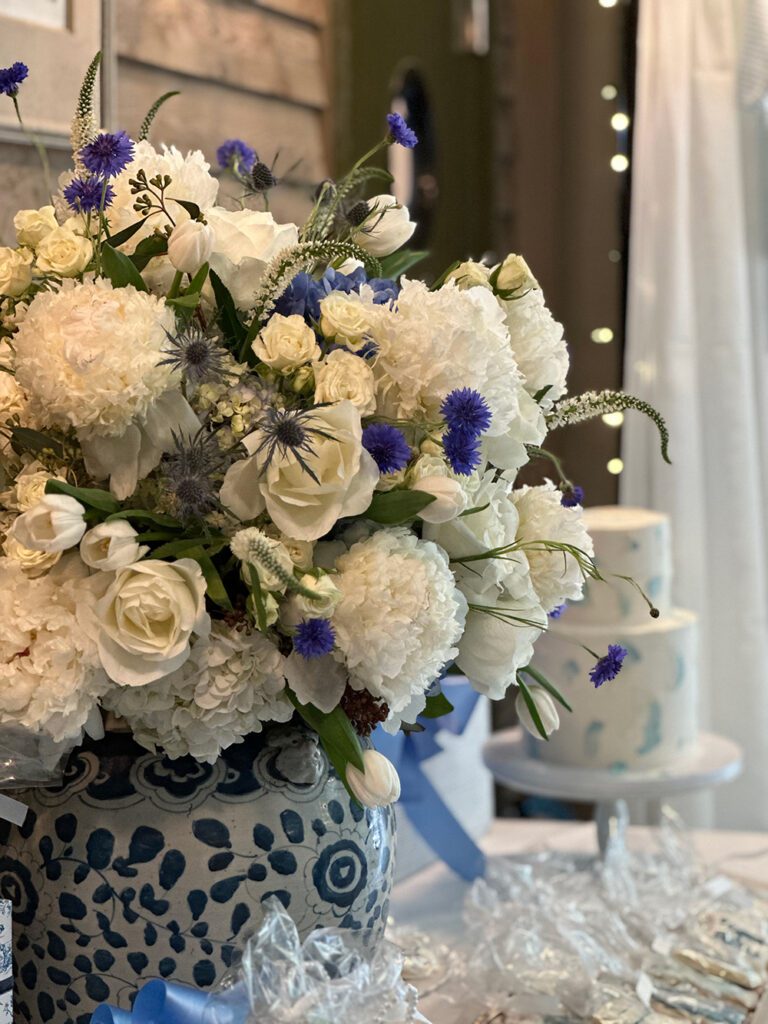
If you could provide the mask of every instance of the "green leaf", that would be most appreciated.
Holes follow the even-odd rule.
[[[388,525],[398,525],[410,521],[424,508],[435,500],[435,496],[421,491],[396,490],[375,493],[370,505],[363,515],[367,518],[379,524]]]
[[[443,692],[426,697],[426,708],[421,712],[420,717],[431,719],[435,719],[451,713],[455,709]]]
[[[265,632],[267,628],[266,606],[260,580],[258,570],[252,565],[248,565],[251,594],[256,612],[257,625],[260,631]]]
[[[138,271],[142,271],[150,261],[153,258],[167,253],[167,244],[168,240],[166,236],[162,234],[155,233],[143,239],[139,242],[130,258],[132,262]]]
[[[191,558],[199,564],[206,582],[206,594],[212,601],[228,611],[232,611],[233,607],[224,583],[217,569],[209,555],[200,547],[191,549],[185,553],[185,557]]]
[[[126,242],[146,223],[143,218],[123,230],[113,235],[107,235],[107,241],[112,247],[116,249]]]
[[[189,214],[192,220],[199,220],[201,216],[201,211],[199,206],[195,203],[191,201],[169,197],[170,200],[183,207]]]
[[[488,508],[491,502],[487,502],[484,504],[479,506],[475,506],[465,510],[460,514],[458,518],[464,517],[481,512]]]
[[[94,508],[107,513],[113,513],[120,509],[119,501],[108,491],[97,488],[86,488],[76,487],[58,479],[51,479],[46,482],[45,491],[47,493],[68,495],[74,498],[86,506]]]
[[[533,397],[536,403],[540,403],[541,401],[552,388],[554,386],[550,384],[543,387],[537,391]]]
[[[246,329],[241,321],[231,295],[229,291],[215,272],[211,269],[210,278],[218,309],[220,325],[225,337],[234,341],[238,347],[242,344],[246,336]]]
[[[183,526],[179,521],[170,516],[161,513],[157,513],[142,509],[124,509],[109,516],[107,521],[114,521],[122,519],[129,519],[148,520],[160,526],[166,526],[181,531]]]
[[[381,277],[389,279],[396,279],[417,264],[425,259],[430,255],[428,251],[419,251],[406,249],[393,253],[381,261]]]
[[[198,548],[211,556],[216,554],[226,546],[228,542],[227,538],[220,538],[210,539],[202,537],[184,538],[171,540],[154,550],[150,556],[154,558],[181,557]]]
[[[436,291],[445,283],[449,275],[461,265],[460,261],[455,261],[444,271],[430,287],[430,291]]]
[[[522,679],[519,673],[517,677],[518,686],[536,728],[542,738],[548,741],[549,738],[545,729],[538,710],[529,689]]]
[[[190,283],[185,292],[187,294],[201,293],[209,272],[209,264],[205,262],[199,269],[190,282]]]
[[[141,292],[148,292],[147,286],[133,261],[126,255],[118,251],[108,244],[103,244],[101,250],[102,270],[116,288],[131,285]]]
[[[346,783],[346,765],[351,763],[362,772],[364,768],[363,755],[359,739],[349,719],[342,708],[338,706],[328,713],[321,711],[311,704],[302,704],[289,688],[288,695],[297,710],[305,721],[318,735],[326,751],[332,759],[341,779]],[[337,761],[341,763],[342,769],[340,772]]]
[[[551,682],[537,670],[533,666],[529,665],[519,670],[527,674],[546,691],[569,712],[573,710],[568,702]]]
[[[29,428],[18,426],[11,427],[12,445],[17,454],[30,453],[37,454],[46,450],[52,451],[58,457],[63,457],[64,453],[63,445],[58,441],[41,432]]]
[[[186,310],[193,310],[198,306],[200,299],[200,292],[192,292],[172,298],[166,298],[166,305]]]

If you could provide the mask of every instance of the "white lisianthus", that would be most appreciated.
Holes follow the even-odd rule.
[[[126,567],[138,561],[148,553],[150,547],[138,544],[136,531],[126,519],[101,523],[89,530],[83,537],[80,543],[80,555],[84,563],[91,568],[102,571],[115,571]]]
[[[372,301],[372,293],[370,289],[362,288],[361,293],[353,292],[332,291],[320,301],[320,329],[324,336],[346,346],[354,351],[362,347],[369,338],[382,313]]]
[[[568,601],[580,600],[583,596],[584,574],[577,557],[560,548],[548,551],[540,542],[551,542],[573,546],[590,559],[594,554],[593,542],[587,531],[582,506],[564,507],[561,502],[562,494],[550,480],[543,485],[518,489],[512,495],[519,517],[517,540],[522,546],[528,560],[533,587],[545,611],[549,612]]]
[[[295,626],[304,619],[317,618],[331,618],[341,598],[341,593],[330,575],[324,574],[318,577],[310,573],[305,573],[298,582],[304,590],[312,592],[312,598],[306,593],[294,593],[285,601],[280,610],[280,620],[288,627]]]
[[[221,751],[254,732],[260,732],[265,722],[289,722],[294,709],[285,693],[284,659],[273,643],[257,632],[232,628],[219,621],[213,624],[209,638],[195,640],[190,658],[176,671],[142,687],[113,687],[104,698],[104,707],[126,719],[139,743],[151,750],[162,749],[172,758],[188,755],[207,763],[214,763]]]
[[[278,253],[298,244],[298,228],[293,223],[278,224],[269,212],[246,209],[230,211],[220,207],[215,207],[206,213],[206,218],[214,233],[214,242],[210,265],[231,293],[235,305],[242,310],[248,310],[254,305],[261,280],[268,264]]]
[[[390,194],[382,194],[368,200],[369,214],[361,226],[352,234],[352,241],[373,255],[379,257],[388,256],[405,244],[412,237],[417,224],[410,220],[410,215],[407,207],[397,201],[396,197]]]
[[[190,641],[194,634],[203,638],[210,632],[210,618],[205,608],[205,581],[198,564],[190,559],[183,558],[171,563],[155,560],[145,560],[117,571],[112,579],[107,573],[91,577],[91,585],[98,599],[93,607],[84,610],[82,617],[83,626],[96,641],[102,665],[113,682],[128,686],[143,686],[171,673],[181,666],[190,657]]]
[[[359,411],[361,416],[373,415],[376,408],[375,383],[373,371],[367,362],[361,357],[342,349],[335,349],[327,355],[323,361],[314,364],[315,391],[314,396],[315,403],[333,403],[348,399]]]
[[[418,513],[419,518],[427,523],[436,524],[448,522],[460,515],[467,508],[467,500],[466,495],[460,483],[455,479],[447,475],[434,475],[419,478],[412,486],[412,490],[429,494],[435,499]]]
[[[522,256],[515,254],[509,254],[499,266],[493,270],[493,283],[497,291],[507,293],[520,292],[538,287],[538,283],[534,277],[526,261]]]
[[[511,348],[525,381],[525,388],[531,396],[535,395],[545,388],[550,388],[541,400],[542,407],[547,410],[567,392],[566,379],[569,367],[569,356],[562,325],[555,320],[545,303],[542,291],[536,286],[518,298],[498,300],[505,314],[506,324],[509,331]]]
[[[71,218],[65,224],[50,231],[39,243],[37,249],[37,265],[40,270],[63,277],[74,277],[83,272],[93,256],[93,244],[82,232],[82,224],[77,218]]]
[[[3,543],[3,552],[10,560],[17,563],[28,577],[36,578],[45,574],[58,562],[62,555],[62,551],[45,551],[28,548],[23,545],[12,535],[8,535]]]
[[[175,226],[168,242],[168,257],[175,270],[193,275],[209,260],[213,248],[214,234],[210,226],[199,221],[190,219]]]
[[[7,247],[0,247],[0,294],[16,298],[22,295],[30,286],[32,279],[32,251],[25,248],[14,249]]]
[[[315,333],[302,316],[295,314],[288,316],[274,314],[252,344],[252,349],[257,358],[276,371],[283,373],[288,373],[303,365],[319,359],[321,354]]]
[[[71,496],[62,494],[45,494],[41,500],[29,510],[20,514],[13,523],[10,535],[22,545],[33,550],[48,552],[61,552],[78,544],[86,529],[84,506]]]
[[[398,774],[394,766],[384,755],[373,749],[365,749],[363,753],[363,764],[364,768],[362,772],[352,764],[347,764],[346,777],[350,790],[362,806],[371,808],[390,805],[400,798],[401,787]]]
[[[466,289],[474,287],[480,287],[491,288],[489,280],[491,269],[484,264],[469,260],[461,263],[447,275],[446,280],[453,280],[460,289]]]
[[[415,697],[421,697],[447,664],[455,657],[466,614],[466,603],[457,588],[445,553],[433,543],[422,541],[405,528],[379,530],[367,539],[356,543],[335,561],[338,574],[333,581],[343,595],[332,618],[338,651],[342,652],[353,688],[368,690],[373,696],[386,702],[395,715],[407,707]]]
[[[58,227],[54,206],[49,205],[36,209],[27,209],[18,211],[15,215],[13,222],[18,244],[33,249],[52,231]]]
[[[290,552],[280,540],[271,537],[256,527],[250,527],[237,532],[230,541],[230,550],[245,565],[250,565],[258,571],[260,584],[265,590],[283,592],[294,575],[294,564]]]
[[[537,684],[528,684],[527,686],[530,696],[537,711],[547,738],[560,727],[560,719],[557,707],[553,699],[543,687]],[[530,735],[537,739],[544,740],[538,729],[522,692],[516,696],[515,707],[520,723]]]
[[[277,446],[267,466],[258,450],[265,438],[259,430],[242,440],[251,456],[232,465],[227,472],[220,492],[221,502],[243,521],[253,519],[266,509],[277,528],[298,540],[313,541],[325,535],[341,516],[360,515],[368,508],[379,476],[377,465],[362,445],[362,429],[359,412],[348,400],[332,406],[316,408],[303,417],[299,424],[311,446],[311,451],[299,453],[315,478],[303,468],[296,453],[287,446],[281,451]]]

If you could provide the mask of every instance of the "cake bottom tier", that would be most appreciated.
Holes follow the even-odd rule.
[[[698,680],[696,615],[676,608],[660,619],[629,627],[572,627],[557,622],[537,644],[533,665],[555,685],[572,706],[573,713],[561,713],[561,727],[547,742],[531,740],[531,752],[541,759],[553,763],[620,771],[662,767],[671,763],[691,748],[698,735]],[[616,678],[595,689],[588,676],[595,659],[581,644],[602,655],[614,642],[628,649],[622,670]]]

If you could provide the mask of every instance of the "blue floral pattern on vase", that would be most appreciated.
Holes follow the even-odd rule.
[[[156,976],[208,988],[229,964],[241,937],[259,923],[261,902],[273,894],[287,907],[303,935],[322,925],[364,929],[372,942],[383,934],[392,882],[395,817],[391,808],[366,810],[351,801],[313,734],[298,726],[276,726],[227,750],[215,765],[202,765],[190,758],[172,760],[145,752],[129,736],[116,734],[78,750],[70,760],[61,787],[16,793],[31,809],[22,828],[0,823],[0,896],[14,901],[16,1020],[41,1024],[87,1024],[95,1007],[105,1000],[128,1009],[139,985]]]

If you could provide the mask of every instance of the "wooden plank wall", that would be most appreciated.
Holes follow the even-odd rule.
[[[268,164],[279,151],[278,176],[300,160],[285,186],[274,192],[271,206],[279,219],[302,220],[309,208],[312,189],[329,171],[325,124],[329,102],[326,69],[326,38],[330,0],[116,0],[117,124],[134,132],[156,97],[174,88],[182,91],[159,112],[151,136],[153,143],[170,142],[182,149],[200,148],[214,166],[216,147],[226,138],[239,137],[248,141]]]

